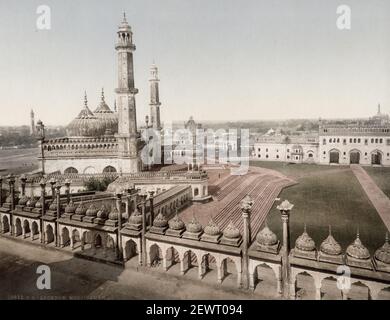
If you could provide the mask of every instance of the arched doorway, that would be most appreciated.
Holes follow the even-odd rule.
[[[338,289],[337,284],[337,280],[334,276],[330,276],[328,277],[323,279],[321,283],[321,290],[322,300],[341,300],[342,298],[342,294],[340,289]]]
[[[348,300],[368,300],[370,295],[369,289],[368,286],[363,283],[359,281],[351,284],[351,288],[348,293]]]
[[[199,194],[199,190],[200,189],[196,188],[194,190],[194,195],[196,198]]]
[[[265,296],[276,297],[278,294],[277,290],[278,286],[277,281],[275,274],[273,270],[268,264],[262,263],[255,268],[254,273],[254,292],[260,294],[261,296]]]
[[[218,276],[218,267],[216,262],[217,262],[216,258],[210,254],[207,254],[203,255],[201,264],[203,279],[207,282],[215,282]]]
[[[197,257],[193,251],[189,250],[184,253],[183,260],[184,274],[185,274],[195,279],[198,278],[199,272],[199,266]]]
[[[54,237],[55,239],[53,229],[51,225],[47,225],[46,230],[46,243],[48,244],[54,242]]]
[[[20,236],[22,233],[22,228],[21,221],[18,217],[15,222],[15,236]]]
[[[103,173],[116,173],[117,171],[115,167],[111,166],[108,166],[103,169]]]
[[[10,227],[8,217],[4,215],[2,221],[2,231],[3,233],[7,233],[10,232]]]
[[[160,248],[157,244],[153,244],[150,248],[149,252],[150,264],[151,267],[157,268],[160,266],[163,259],[163,257],[162,252]]]
[[[295,284],[296,286],[296,299],[299,300],[314,300],[316,291],[315,286],[314,279],[310,274],[306,272],[302,272],[297,275]]]
[[[382,153],[380,151],[376,150],[371,153],[371,164],[374,165],[381,165],[382,163]]]
[[[136,243],[132,240],[128,240],[125,245],[125,253],[124,257],[125,256],[128,262],[130,260],[138,254],[137,251],[137,247]]]
[[[39,234],[38,225],[34,220],[31,226],[31,240],[35,240],[35,235],[38,234]]]
[[[353,150],[351,151],[350,152],[350,164],[359,164],[360,162],[360,152],[357,150]]]
[[[62,229],[61,237],[62,239],[62,246],[65,247],[70,245],[70,237],[68,229],[66,227]]]
[[[333,164],[339,164],[339,162],[340,152],[338,150],[334,149],[330,151],[330,163]]]
[[[380,300],[390,300],[390,285],[389,287],[382,289],[378,294],[378,295],[377,299]]]
[[[64,170],[64,174],[77,174],[78,172],[78,170],[73,167],[70,167]]]
[[[81,239],[80,234],[78,230],[74,229],[72,233],[73,241],[73,248],[71,249],[77,249],[80,245],[81,247]]]
[[[23,223],[24,238],[26,238],[30,233],[31,232],[30,227],[28,220],[24,220]]]
[[[180,261],[180,257],[178,251],[173,247],[171,247],[167,249],[166,254],[166,264],[167,270],[171,271],[169,272],[174,272],[175,274],[179,274],[180,272],[180,267],[179,269]]]
[[[226,258],[222,260],[221,265],[222,284],[229,287],[236,288],[237,286],[237,271],[235,262],[230,258]]]
[[[94,243],[94,247],[98,249],[101,248],[102,248],[102,238],[100,234],[97,234],[95,237]]]

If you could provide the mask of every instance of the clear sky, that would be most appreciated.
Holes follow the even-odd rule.
[[[66,125],[76,116],[83,105],[84,90],[87,90],[90,109],[95,109],[99,101],[101,87],[105,88],[107,102],[112,108],[116,83],[116,53],[114,49],[117,27],[125,10],[134,34],[134,41],[137,47],[134,58],[136,87],[140,90],[137,100],[138,120],[142,122],[148,109],[148,86],[149,68],[154,59],[159,68],[161,81],[162,121],[187,119],[192,114],[196,120],[222,120],[257,119],[366,117],[375,113],[377,104],[381,103],[383,111],[390,112],[390,1],[386,0],[251,0],[117,0],[113,1],[93,0],[26,0],[20,1],[0,0],[0,125],[15,125],[28,124],[30,108],[34,109],[36,116],[49,125]],[[336,7],[342,4],[348,4],[352,10],[352,30],[339,30],[336,26]],[[48,31],[36,31],[37,9],[40,4],[49,5],[52,11],[52,29]]]

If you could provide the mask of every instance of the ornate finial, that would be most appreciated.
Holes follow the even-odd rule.
[[[381,107],[379,102],[378,105],[378,116],[381,112]]]
[[[280,211],[288,211],[293,210],[291,209],[295,206],[288,201],[289,200],[284,200],[278,207],[277,205],[277,209]]]
[[[307,226],[305,222],[304,225],[304,233],[307,233]]]
[[[241,201],[241,207],[242,211],[247,212],[249,212],[251,209],[253,205],[253,201],[251,197],[248,195],[242,200]]]
[[[331,225],[329,225],[329,235],[332,235]]]
[[[358,225],[357,230],[357,239],[359,239],[360,238],[359,227]]]
[[[123,22],[126,23],[127,23],[127,20],[126,13],[124,10],[123,15]]]
[[[101,94],[101,99],[103,103],[105,101],[104,92],[104,88],[103,86]]]
[[[84,104],[87,109],[88,106],[87,93],[85,90],[84,95]]]
[[[385,243],[389,243],[389,234],[390,233],[386,232],[385,239]]]

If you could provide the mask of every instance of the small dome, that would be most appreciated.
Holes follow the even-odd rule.
[[[11,204],[12,200],[11,194],[9,194],[6,199],[5,202],[5,203],[10,204]]]
[[[273,246],[273,245],[277,244],[278,240],[276,234],[272,231],[269,229],[268,225],[264,225],[266,226],[257,234],[256,239],[257,243],[264,246]]]
[[[90,217],[96,217],[97,215],[98,210],[94,204],[91,204],[87,211],[86,210],[86,215]]]
[[[375,258],[380,261],[387,264],[390,264],[390,247],[388,235],[387,233],[384,245],[375,252]]]
[[[78,137],[85,136],[89,137],[98,136],[102,136],[105,132],[105,128],[101,126],[101,124],[97,117],[92,113],[88,107],[87,102],[87,98],[85,95],[84,107],[79,114],[67,127],[67,132],[68,136]]]
[[[109,133],[113,134],[118,132],[118,114],[113,112],[106,103],[105,100],[104,95],[104,91],[102,90],[101,102],[93,113],[99,121],[100,125],[104,131],[105,134]]]
[[[38,209],[42,208],[42,200],[43,202],[42,196],[35,204],[35,208],[39,208]]]
[[[108,214],[107,211],[106,207],[103,204],[102,206],[97,213],[97,218],[103,219],[107,219]]]
[[[131,224],[142,224],[142,216],[138,209],[137,207],[130,217],[129,220]]]
[[[173,219],[172,218],[169,222],[169,228],[173,230],[183,230],[185,228],[185,224],[184,223],[177,214],[176,214]]]
[[[202,231],[202,225],[197,221],[195,217],[193,217],[193,218],[186,226],[187,231],[194,233],[197,233]]]
[[[161,212],[160,212],[155,218],[153,222],[153,226],[162,228],[167,226],[168,225],[168,221],[167,220]]]
[[[204,233],[211,236],[216,236],[220,234],[221,234],[220,228],[218,226],[213,220],[214,219],[211,219],[208,224],[204,229]]]
[[[87,208],[85,207],[83,203],[80,203],[75,212],[78,215],[85,215],[87,210]]]
[[[27,201],[26,206],[32,208],[30,207],[35,207],[35,205],[37,201],[37,199],[33,196]]]
[[[334,238],[331,233],[331,229],[329,227],[329,234],[327,238],[321,243],[320,247],[320,251],[326,254],[331,255],[339,255],[342,253],[342,249],[340,245]]]
[[[348,247],[346,251],[347,255],[348,255],[351,257],[358,259],[368,259],[370,258],[370,254],[368,250],[362,243],[359,237],[359,232],[354,242],[350,245]]]
[[[24,196],[22,196],[18,203],[18,204],[23,206],[26,205],[29,200],[29,196],[28,198],[25,194]]]
[[[71,214],[75,213],[76,209],[76,206],[74,204],[72,199],[71,199],[67,206],[65,208],[65,213]]]
[[[312,251],[316,249],[315,243],[313,239],[310,237],[306,231],[306,227],[305,225],[304,231],[302,235],[298,237],[297,241],[296,239],[295,247],[300,250],[305,251]]]
[[[116,207],[117,206],[114,206],[108,216],[109,220],[118,221],[119,219],[119,213]]]
[[[229,239],[235,239],[240,237],[240,232],[238,228],[234,225],[232,221],[231,221],[227,227],[225,229],[223,233],[224,237],[228,238]]]
[[[57,209],[57,203],[56,199],[54,200],[53,200],[49,207],[49,210],[54,211],[58,210]]]

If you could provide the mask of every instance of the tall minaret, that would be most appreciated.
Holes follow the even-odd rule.
[[[31,108],[30,116],[31,122],[30,134],[33,135],[35,134],[35,117],[34,112]]]
[[[118,86],[116,90],[118,109],[118,117],[119,121],[118,126],[118,156],[122,173],[132,173],[140,171],[140,166],[138,152],[138,136],[136,118],[136,105],[135,96],[138,92],[134,85],[133,53],[136,49],[132,38],[133,34],[124,14],[123,20],[117,32],[118,36],[117,43],[115,48],[118,53]]]
[[[158,69],[157,67],[154,63],[151,67],[150,72],[150,107],[150,112],[151,120],[150,118],[152,128],[157,130],[161,130],[160,112],[160,108],[161,104],[159,98],[159,88]]]

